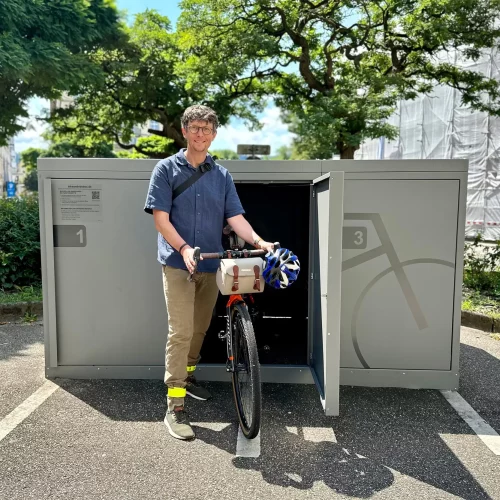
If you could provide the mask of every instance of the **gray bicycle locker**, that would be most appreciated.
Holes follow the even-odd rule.
[[[441,160],[365,161],[345,160],[337,161],[221,161],[232,174],[249,221],[260,235],[295,251],[302,262],[299,280],[286,291],[269,289],[255,296],[261,315],[255,326],[264,382],[316,383],[327,415],[339,414],[339,385],[450,389],[458,388],[461,293],[467,176],[467,160]],[[142,211],[154,160],[78,159],[39,159],[39,174],[46,367],[46,378],[163,378],[168,321],[162,287],[161,266],[156,260],[156,233],[152,217]],[[219,299],[196,375],[203,380],[230,380],[225,368],[225,345],[217,339],[217,332],[224,327],[225,296]]]

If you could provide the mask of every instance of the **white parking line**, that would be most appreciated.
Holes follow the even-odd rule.
[[[441,392],[450,404],[492,452],[496,455],[500,455],[500,436],[467,402],[458,392],[442,390]]]
[[[46,381],[42,387],[41,387],[10,413],[0,421],[0,442],[34,411],[60,387],[51,381]]]
[[[236,457],[254,458],[258,458],[261,452],[260,439],[260,432],[255,438],[250,440],[245,437],[242,432],[240,427],[238,427],[237,448],[236,453]]]

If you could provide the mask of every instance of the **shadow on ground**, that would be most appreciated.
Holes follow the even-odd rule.
[[[500,359],[491,355],[482,349],[464,344],[461,344],[461,354],[460,383],[459,392],[470,405],[500,434],[500,383]]]
[[[438,391],[341,387],[341,416],[333,418],[324,416],[315,385],[263,384],[263,420],[261,436],[261,457],[252,459],[236,457],[232,461],[236,468],[258,471],[267,483],[304,490],[311,488],[318,480],[337,492],[360,498],[366,498],[392,485],[394,481],[394,470],[454,495],[465,498],[490,498],[441,438],[439,434],[472,434],[471,430],[460,418]],[[162,381],[98,380],[62,380],[55,380],[62,388],[112,419],[130,421],[163,421],[165,408],[165,391]],[[201,423],[196,427],[197,439],[225,451],[234,456],[237,428],[230,383],[205,383],[214,395],[213,401],[204,402],[189,400],[187,405],[192,421]],[[303,428],[330,428],[334,430],[336,441],[311,442],[305,439]],[[226,424],[214,430],[209,427],[212,423]]]
[[[0,360],[5,361],[13,357],[18,357],[27,356],[23,352],[35,344],[43,344],[44,340],[43,329],[38,321],[32,324],[18,323],[13,322],[0,325]]]

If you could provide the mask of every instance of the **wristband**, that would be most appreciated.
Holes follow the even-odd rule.
[[[188,243],[184,243],[179,249],[179,253],[181,253],[181,252],[183,248],[183,247],[188,246],[189,246]]]
[[[254,239],[254,244],[255,246],[259,246],[259,242],[264,240],[261,239],[263,238],[259,238],[255,240]]]

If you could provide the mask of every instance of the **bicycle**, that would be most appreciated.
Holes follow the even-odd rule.
[[[226,329],[219,332],[219,339],[226,342],[227,354],[226,371],[231,373],[233,393],[239,423],[244,436],[248,439],[253,439],[259,434],[260,428],[262,403],[261,388],[260,365],[253,324],[247,301],[253,305],[254,301],[252,294],[236,294],[230,295],[226,307]],[[202,253],[199,247],[194,248],[195,271],[200,258],[207,259],[238,259],[265,255],[267,250],[246,250],[239,247],[237,237],[233,233],[231,237],[232,249],[214,253]],[[277,250],[281,246],[276,242],[274,246]],[[226,227],[224,233],[228,235]],[[192,275],[187,279],[192,279]]]

